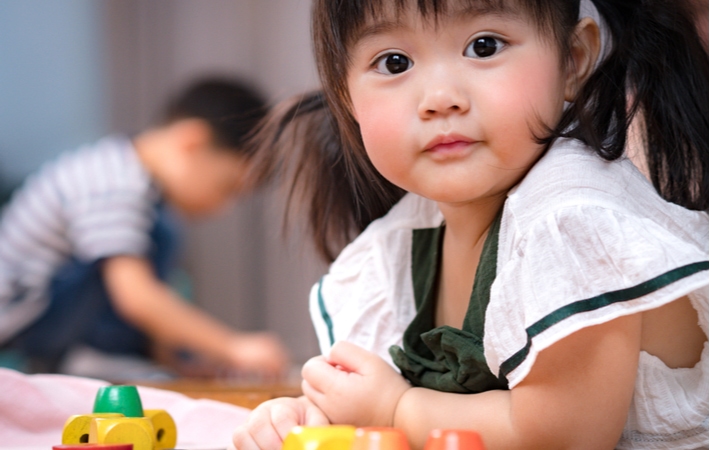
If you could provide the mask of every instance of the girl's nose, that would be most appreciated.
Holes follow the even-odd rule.
[[[470,101],[468,96],[464,89],[455,81],[448,78],[436,80],[431,78],[423,82],[423,95],[419,105],[418,115],[423,119],[433,118],[439,116],[447,116],[451,114],[464,113],[470,109]]]

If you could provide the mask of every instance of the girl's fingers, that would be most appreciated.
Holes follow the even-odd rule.
[[[309,384],[308,389],[317,391],[320,393],[328,391],[329,389],[341,374],[341,371],[321,357],[317,357],[309,360],[305,363],[302,369],[302,375],[304,382],[302,385]],[[306,395],[311,398],[307,393]],[[304,395],[306,392],[304,389]]]
[[[323,412],[319,408],[314,405],[306,411],[306,416],[305,425],[310,426],[318,426],[329,425],[330,423],[328,419]]]
[[[251,437],[258,449],[265,450],[279,450],[282,446],[282,441],[276,429],[269,423],[256,428],[252,428],[251,433]]]
[[[251,450],[254,448],[264,450],[279,450],[282,445],[282,439],[278,431],[273,424],[273,415],[274,409],[278,410],[279,406],[278,402],[273,401],[264,403],[255,409],[250,415],[246,424],[246,430],[251,440],[243,438],[244,445],[250,446],[252,441],[255,447],[248,447],[243,450]],[[283,412],[277,413],[283,417]],[[283,420],[280,416],[279,420]],[[235,446],[237,445],[235,439]],[[240,450],[243,449],[236,447]]]
[[[348,371],[359,373],[362,373],[363,368],[372,360],[373,354],[355,344],[345,341],[339,341],[334,344],[329,355],[328,360],[332,365],[341,366]]]
[[[293,409],[290,405],[275,404],[270,410],[271,416],[271,422],[274,429],[282,442],[293,427],[300,425],[298,412]]]
[[[317,389],[313,388],[313,387],[308,381],[304,379],[301,384],[303,394],[315,405],[320,408],[321,402],[325,396],[322,392]]]
[[[258,446],[252,438],[246,426],[238,427],[233,436],[233,445],[236,450],[260,450]]]

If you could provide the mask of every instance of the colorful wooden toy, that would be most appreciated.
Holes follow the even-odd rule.
[[[355,427],[347,425],[332,425],[330,426],[300,426],[294,427],[284,440],[282,450],[351,450],[355,434]]]
[[[120,413],[127,417],[143,417],[144,414],[140,397],[136,386],[126,385],[119,385],[117,386],[107,386],[99,388],[96,394],[93,411],[95,413]]]
[[[485,450],[483,442],[479,434],[473,431],[467,430],[443,429],[436,429],[431,431],[425,446],[425,450]]]
[[[63,444],[71,445],[84,444],[89,442],[89,434],[91,421],[96,418],[101,418],[124,417],[118,413],[100,413],[96,414],[74,415],[69,417],[65,424],[63,429],[62,440]]]
[[[144,416],[150,419],[154,428],[156,443],[155,448],[158,450],[169,449],[174,448],[177,442],[177,427],[171,415],[164,410],[145,409],[144,412]]]
[[[154,430],[150,419],[145,417],[121,417],[119,418],[97,418],[91,422],[89,438],[89,442],[94,442],[110,444],[115,443],[133,443],[133,450],[153,450],[155,446]]]
[[[330,426],[304,426],[294,427],[284,440],[282,450],[410,450],[406,437],[403,431],[399,429],[386,427],[370,427],[356,428],[345,425],[332,425]],[[485,450],[481,437],[478,433],[468,430],[446,429],[436,429],[431,432],[426,443],[424,450]]]
[[[92,414],[76,415],[70,417],[65,424],[62,436],[62,444],[66,445],[95,444],[116,444],[127,443],[132,444],[133,450],[161,450],[174,448],[177,442],[177,431],[175,423],[171,416],[164,410],[144,410],[136,386],[108,386],[100,388],[97,393]]]

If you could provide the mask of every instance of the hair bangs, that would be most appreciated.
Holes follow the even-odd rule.
[[[384,22],[398,23],[403,14],[413,9],[424,19],[436,23],[440,16],[464,14],[509,14],[524,17],[532,22],[547,36],[560,38],[559,25],[565,17],[577,17],[579,9],[579,2],[566,0],[568,11],[560,11],[559,3],[541,0],[348,0],[326,1],[319,2],[324,13],[321,17],[326,18],[330,25],[329,27],[338,41],[342,50],[346,50],[357,41],[366,27]],[[569,11],[570,6],[575,11]]]
[[[537,26],[543,36],[552,40],[561,50],[562,55],[567,53],[567,40],[577,21],[579,12],[579,0],[315,0],[313,5],[312,24],[313,40],[317,66],[326,97],[332,107],[336,101],[347,108],[349,101],[345,81],[346,75],[350,65],[350,48],[360,39],[367,28],[387,23],[398,22],[402,16],[413,8],[425,19],[436,23],[440,17],[458,14],[509,14],[522,17]],[[340,119],[345,111],[336,112],[336,118]]]

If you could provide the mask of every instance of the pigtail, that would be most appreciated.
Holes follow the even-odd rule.
[[[630,125],[635,116],[639,115],[644,126],[643,135],[647,162],[651,179],[657,191],[667,200],[693,210],[708,210],[708,55],[702,44],[684,1],[674,0],[592,0],[607,23],[612,40],[610,52],[584,86],[574,104],[566,113],[554,134],[580,139],[597,150],[598,154],[609,161],[623,156]]]
[[[375,190],[363,190],[360,183],[369,176],[358,170],[359,165],[347,164],[340,133],[322,92],[318,91],[284,101],[272,109],[250,140],[250,145],[254,163],[250,174],[251,182],[257,186],[271,181],[287,189],[287,202],[284,228],[288,227],[289,219],[295,215],[299,218],[307,216],[307,225],[319,254],[327,262],[332,262],[343,247],[365,228],[371,221],[385,214],[401,195],[381,195]]]

